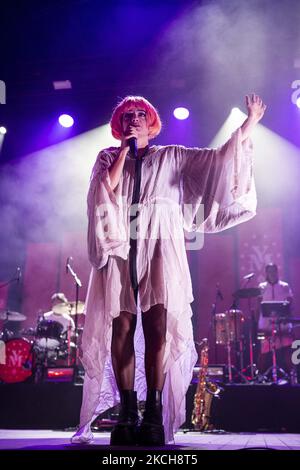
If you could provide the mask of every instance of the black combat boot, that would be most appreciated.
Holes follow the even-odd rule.
[[[161,391],[155,390],[149,390],[147,393],[147,397],[145,406],[145,410],[142,422],[138,432],[138,444],[142,446],[161,446],[165,445],[164,426],[163,428],[162,412]]]
[[[121,405],[118,421],[111,433],[110,445],[126,446],[137,445],[137,428],[138,422],[137,399],[137,395],[135,391],[129,390],[120,391]]]

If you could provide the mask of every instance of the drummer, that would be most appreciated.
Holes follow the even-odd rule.
[[[74,321],[69,313],[70,311],[70,304],[66,297],[63,293],[54,293],[51,298],[52,307],[51,311],[47,312],[43,314],[43,318],[47,320],[55,321],[59,323],[63,326],[62,334],[66,334],[68,331],[75,332],[75,325]]]
[[[265,266],[266,277],[266,281],[259,284],[261,295],[259,298],[259,302],[266,301],[288,301],[292,307],[293,297],[293,293],[288,283],[279,279],[278,268],[276,264],[270,263]],[[276,336],[275,343],[275,347],[278,352],[277,358],[279,361],[279,365],[286,369],[290,369],[290,365],[286,358],[290,355],[290,347],[293,341],[292,332],[292,325],[288,322],[279,325],[279,330]],[[267,360],[266,354],[271,352],[271,345],[270,338],[272,334],[272,319],[263,316],[260,308],[258,328],[260,332],[264,333],[265,339],[261,344],[261,353],[264,357],[263,362]]]

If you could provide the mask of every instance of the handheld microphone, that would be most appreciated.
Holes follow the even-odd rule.
[[[131,137],[128,141],[130,149],[130,151],[134,157],[137,157],[138,148],[137,147],[137,138],[135,137]]]
[[[248,280],[252,279],[255,275],[255,273],[251,273],[249,274],[244,276],[243,278],[244,280]]]

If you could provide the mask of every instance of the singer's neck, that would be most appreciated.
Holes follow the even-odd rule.
[[[142,149],[142,150],[146,148],[149,144],[149,142],[148,137],[141,137],[137,139],[137,146],[138,150]]]
[[[137,153],[136,157],[138,160],[143,159],[146,154],[147,154],[149,148],[148,144],[146,147],[142,147],[137,149]],[[129,154],[130,158],[135,158],[131,151]]]

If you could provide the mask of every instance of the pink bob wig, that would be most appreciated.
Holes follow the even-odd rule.
[[[123,113],[132,107],[136,107],[145,111],[147,116],[147,122],[149,129],[149,140],[157,136],[160,132],[162,126],[160,118],[158,112],[154,107],[148,100],[143,97],[139,96],[127,96],[116,106],[114,110],[110,121],[111,131],[114,138],[121,140],[122,138],[122,119]]]

